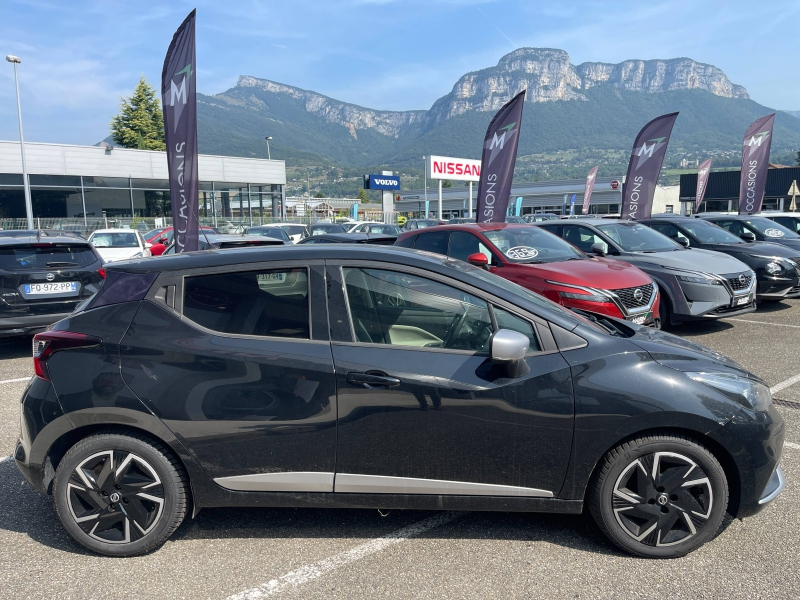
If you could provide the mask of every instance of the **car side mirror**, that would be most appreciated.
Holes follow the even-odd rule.
[[[597,242],[591,245],[591,250],[592,252],[601,256],[606,256],[608,253],[608,247],[606,243],[602,242]]]
[[[467,257],[467,262],[473,265],[484,269],[488,269],[489,261],[485,254],[479,252],[472,254]]]
[[[688,239],[683,237],[680,237],[674,240],[682,246],[686,248],[690,247],[690,243]]]
[[[491,359],[495,364],[506,365],[510,365],[523,360],[527,352],[530,342],[528,337],[516,331],[505,329],[500,329],[492,335],[489,346]]]
[[[745,241],[748,242],[752,242],[756,241],[756,239],[755,235],[751,232],[743,232],[739,237]]]

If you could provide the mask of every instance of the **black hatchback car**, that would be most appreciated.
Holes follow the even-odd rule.
[[[780,463],[785,427],[764,382],[725,357],[680,338],[613,319],[584,318],[499,277],[461,261],[401,248],[333,244],[324,246],[214,251],[112,264],[101,292],[68,318],[33,339],[35,371],[21,401],[21,433],[14,454],[19,469],[38,491],[51,493],[62,525],[81,544],[104,555],[129,556],[155,549],[171,535],[188,513],[206,507],[333,507],[581,513],[586,504],[602,529],[618,546],[646,558],[683,556],[715,536],[727,512],[740,518],[756,513],[785,487]]]
[[[0,337],[30,334],[41,330],[70,314],[78,304],[96,293],[104,278],[103,260],[86,240],[65,236],[59,236],[51,231],[47,233],[32,231],[24,235],[0,236]]]
[[[762,300],[777,300],[800,297],[800,251],[786,246],[773,243],[753,241],[748,242],[711,222],[701,219],[669,214],[663,214],[639,221],[686,247],[697,248],[725,253],[736,258],[751,268],[755,272],[757,280],[757,299]]]

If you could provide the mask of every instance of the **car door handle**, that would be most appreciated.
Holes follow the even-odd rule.
[[[400,385],[401,381],[397,378],[375,373],[353,372],[349,372],[347,375],[347,382],[351,384],[363,386],[368,388],[383,387],[395,387]]]

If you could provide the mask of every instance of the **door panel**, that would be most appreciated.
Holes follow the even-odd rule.
[[[121,344],[122,377],[132,391],[177,435],[210,476],[229,489],[305,491],[332,491],[332,476],[335,466],[336,429],[335,384],[330,342],[274,337],[302,335],[302,310],[290,316],[282,315],[275,300],[282,298],[287,308],[297,303],[296,294],[288,295],[290,281],[260,279],[256,289],[267,293],[267,300],[258,295],[254,303],[230,306],[238,291],[231,286],[224,297],[209,288],[197,292],[194,298],[221,310],[213,322],[229,331],[234,325],[253,332],[268,331],[270,336],[222,334],[202,328],[155,302],[144,300]],[[325,285],[321,277],[311,277],[312,284]],[[312,301],[321,296],[324,303],[325,294],[311,294]],[[272,477],[241,478],[266,473]]]
[[[559,353],[529,356],[526,360],[531,372],[517,379],[500,378],[488,357],[448,351],[333,343],[333,354],[337,375],[339,412],[339,429],[337,455],[337,492],[340,474],[381,476],[518,486],[557,493],[563,480],[571,446],[573,426],[573,402],[569,367]],[[370,389],[348,383],[346,373],[375,371],[401,380],[398,387]],[[397,488],[396,493],[445,493],[441,492],[414,492]]]

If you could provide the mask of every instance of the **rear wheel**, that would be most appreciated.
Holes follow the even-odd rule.
[[[162,545],[182,522],[187,510],[187,481],[179,463],[160,445],[134,435],[113,433],[106,433],[91,436],[79,442],[69,450],[60,463],[56,474],[53,493],[56,510],[62,523],[70,535],[82,545],[98,553],[113,556],[131,556],[146,553]]]
[[[636,555],[652,558],[671,558],[685,555],[712,539],[721,526],[728,505],[728,485],[722,466],[707,449],[690,439],[679,435],[665,434],[639,438],[623,444],[607,454],[590,488],[589,508],[601,529],[615,544]]]

